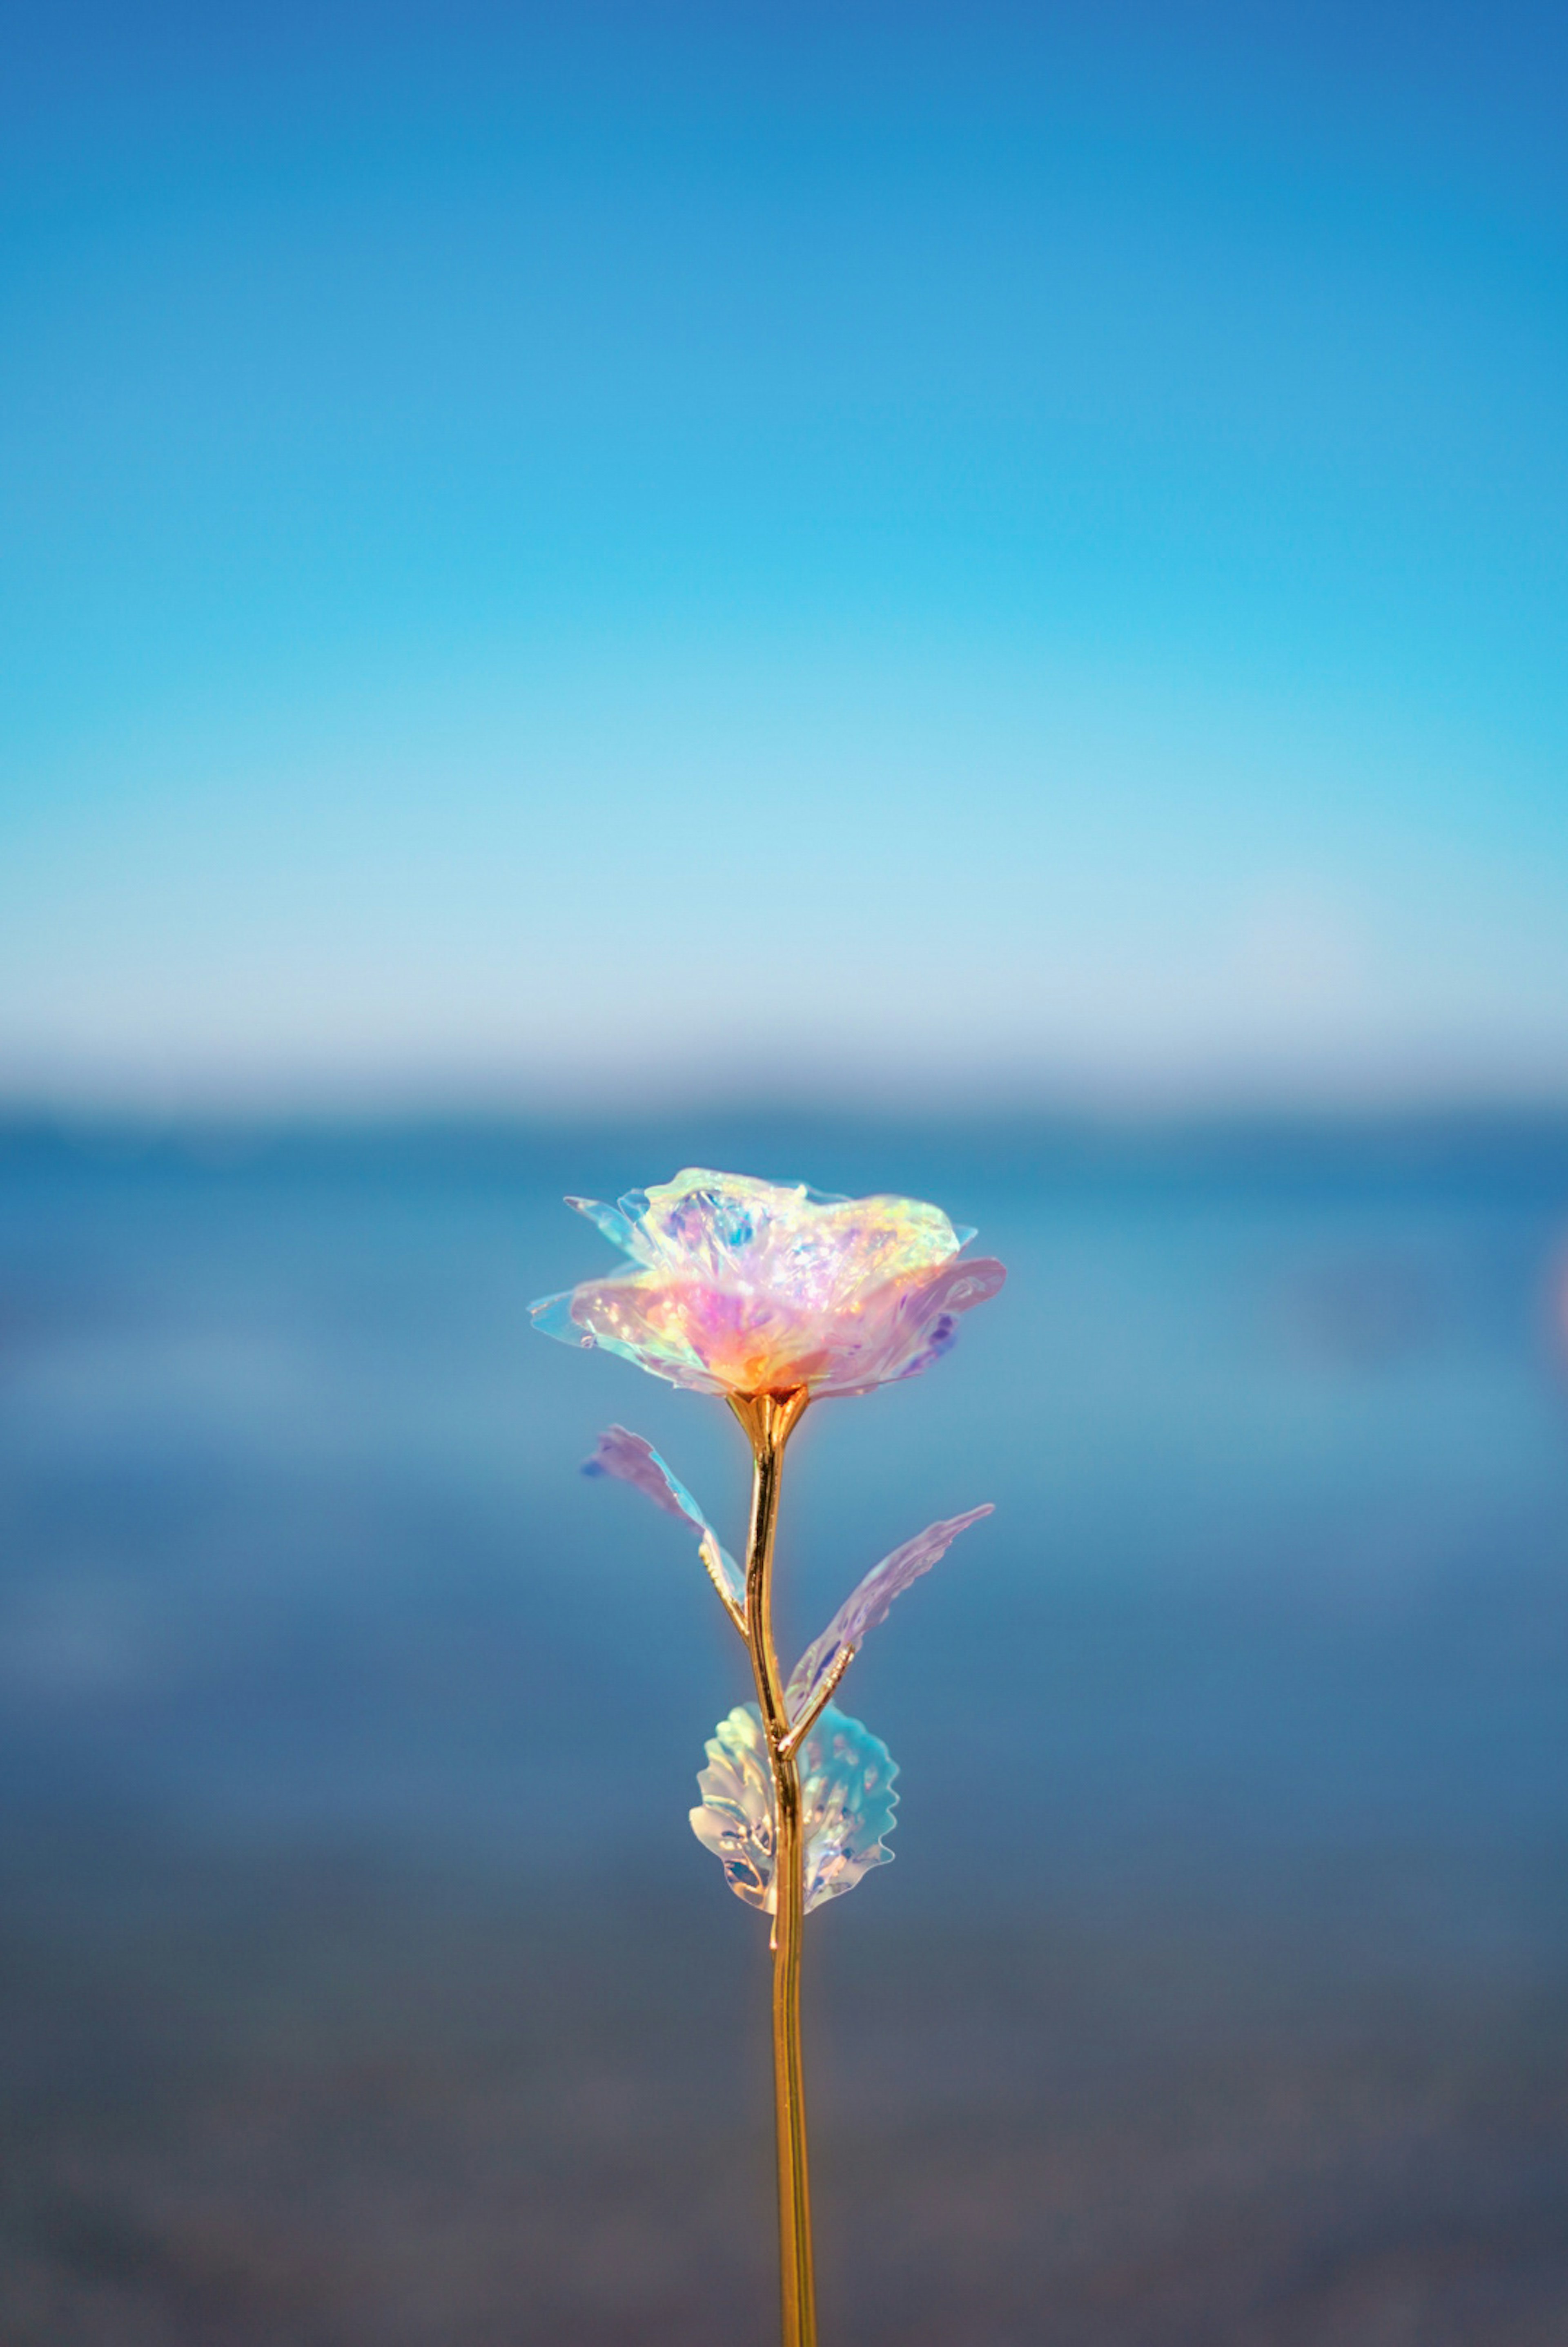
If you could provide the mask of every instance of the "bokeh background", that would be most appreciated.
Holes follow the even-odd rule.
[[[787,1504],[787,1616],[801,1645],[866,1565],[932,1517],[998,1504],[867,1646],[850,1697],[901,1763],[898,1863],[813,1923],[809,2024],[825,2338],[881,2347],[1554,2347],[1568,2330],[1568,46],[1559,11],[1524,5],[626,6],[63,5],[8,11],[0,43],[0,2334],[35,2347],[758,2347],[773,2321],[765,1974],[759,1934],[686,1826],[704,1735],[743,1692],[734,1645],[679,1527],[574,1469],[614,1418],[645,1430],[723,1521],[745,1505],[739,1440],[721,1409],[530,1335],[525,1304],[605,1261],[561,1194],[611,1195],[692,1162],[939,1199],[1013,1274],[932,1377],[806,1420]]]

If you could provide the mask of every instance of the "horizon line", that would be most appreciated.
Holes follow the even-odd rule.
[[[1319,1128],[1378,1129],[1568,1124],[1568,1087],[1273,1088],[1021,1088],[958,1097],[942,1088],[891,1087],[852,1094],[847,1088],[671,1088],[660,1093],[384,1090],[216,1094],[11,1091],[0,1085],[0,1139],[23,1133],[177,1139],[188,1135],[281,1136],[385,1132],[615,1130],[699,1121],[740,1124],[785,1121],[871,1129],[1035,1126],[1087,1132]]]

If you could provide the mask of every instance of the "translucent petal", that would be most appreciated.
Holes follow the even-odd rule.
[[[956,1316],[993,1296],[1005,1282],[1005,1268],[994,1258],[953,1261],[912,1284],[888,1289],[867,1299],[858,1325],[833,1330],[828,1368],[812,1379],[813,1391],[823,1398],[850,1396],[919,1374],[950,1350],[956,1340]]]
[[[890,1553],[865,1575],[826,1628],[796,1665],[786,1689],[786,1706],[791,1718],[799,1717],[819,1681],[842,1646],[855,1652],[868,1631],[884,1620],[894,1601],[912,1582],[931,1570],[960,1533],[993,1511],[993,1503],[984,1503],[957,1517],[935,1522]]]
[[[783,1390],[808,1384],[820,1397],[852,1395],[918,1374],[952,1348],[958,1315],[997,1293],[1005,1276],[1001,1264],[986,1258],[948,1264],[910,1284],[886,1283],[850,1307],[805,1317],[776,1294],[645,1273],[586,1282],[564,1296],[548,1297],[532,1308],[541,1331],[580,1345],[597,1344],[680,1386],[715,1393]]]
[[[668,1184],[626,1194],[616,1207],[575,1201],[639,1267],[580,1286],[534,1308],[543,1331],[575,1343],[598,1343],[677,1385],[716,1393],[780,1391],[805,1385],[820,1395],[848,1395],[921,1372],[952,1346],[958,1315],[996,1293],[1005,1275],[993,1260],[958,1260],[966,1239],[936,1206],[891,1194],[853,1199],[690,1167]]]
[[[895,1824],[897,1768],[884,1746],[863,1725],[828,1705],[806,1742],[800,1758],[806,1912],[852,1889],[868,1871],[893,1858],[884,1840]],[[697,1778],[704,1802],[689,1813],[694,1833],[719,1859],[730,1887],[743,1901],[769,1913],[774,1912],[775,1809],[760,1712],[755,1705],[737,1706],[706,1745],[708,1764]]]
[[[578,1290],[573,1289],[537,1300],[529,1307],[530,1315],[535,1327],[540,1332],[563,1341],[591,1349],[596,1340],[575,1317]]]
[[[670,1295],[668,1284],[647,1275],[585,1282],[565,1295],[548,1297],[529,1307],[536,1327],[547,1335],[585,1347],[600,1346],[676,1384],[720,1393],[726,1390],[722,1378],[709,1371],[690,1341],[689,1328],[693,1317],[680,1296]]]
[[[636,1232],[622,1208],[606,1204],[592,1199],[568,1195],[565,1203],[591,1221],[621,1251],[640,1260]]]
[[[616,1424],[600,1436],[595,1454],[583,1463],[582,1472],[589,1477],[610,1476],[633,1485],[666,1512],[683,1518],[700,1532],[699,1553],[710,1572],[716,1570],[735,1604],[744,1605],[744,1578],[738,1565],[722,1546],[692,1496],[647,1440]]]

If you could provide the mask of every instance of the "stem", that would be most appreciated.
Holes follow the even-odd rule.
[[[802,1828],[799,1762],[789,1744],[789,1725],[773,1637],[771,1612],[772,1562],[783,1450],[809,1398],[806,1388],[787,1394],[733,1397],[731,1405],[752,1443],[754,1477],[746,1571],[746,1627],[773,1782],[775,1818],[772,2027],[783,2347],[816,2347],[817,2334],[799,2011],[799,1979],[804,1903]]]
[[[832,1663],[789,1730],[783,1747],[787,1755],[793,1756],[802,1748],[816,1722],[834,1695],[856,1653],[852,1645],[840,1645]]]

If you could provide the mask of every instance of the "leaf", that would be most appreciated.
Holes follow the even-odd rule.
[[[588,1477],[608,1476],[627,1482],[646,1495],[665,1512],[682,1518],[700,1532],[699,1553],[711,1577],[734,1605],[745,1610],[744,1579],[739,1568],[719,1542],[694,1499],[651,1445],[643,1438],[616,1424],[600,1436],[595,1455],[583,1463],[582,1472]]]
[[[806,1740],[799,1758],[802,1809],[806,1912],[852,1889],[871,1869],[892,1860],[885,1839],[896,1824],[897,1794],[891,1788],[898,1771],[885,1746],[862,1725],[829,1704]],[[720,1723],[706,1747],[708,1765],[697,1776],[703,1804],[689,1814],[697,1839],[721,1860],[728,1885],[745,1902],[769,1913],[775,1912],[774,1870],[776,1812],[761,1715],[756,1704],[738,1706]]]
[[[993,1511],[993,1503],[985,1503],[955,1518],[936,1522],[888,1555],[867,1573],[825,1629],[797,1664],[786,1689],[786,1707],[792,1719],[801,1717],[818,1683],[842,1647],[855,1654],[868,1631],[884,1619],[895,1599],[913,1582],[932,1568],[960,1532]]]

